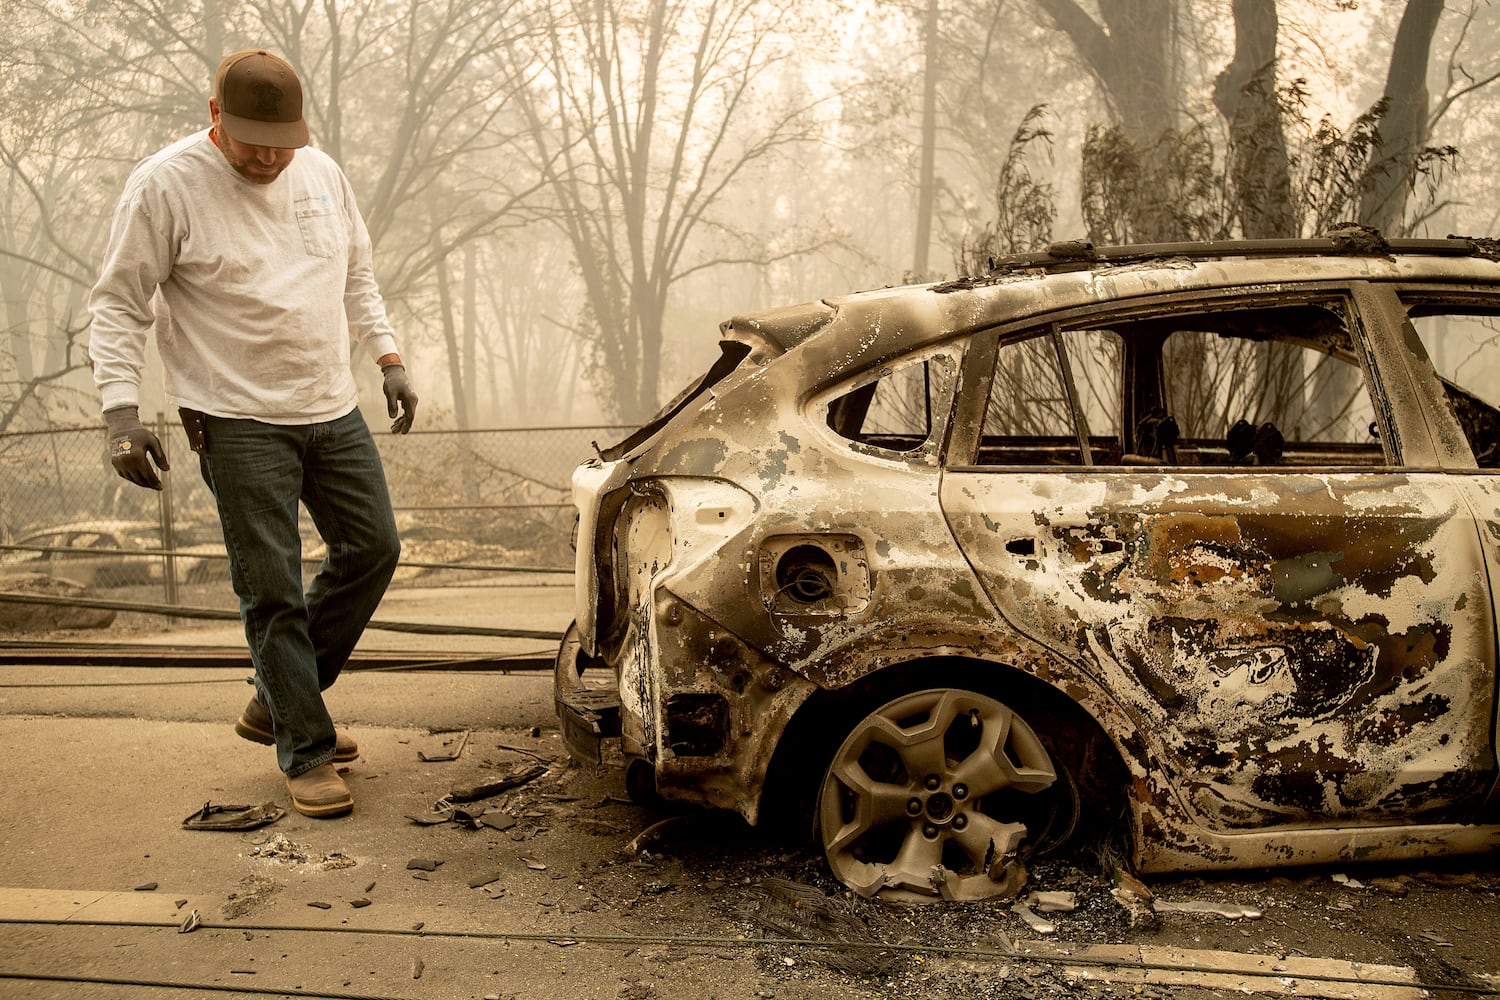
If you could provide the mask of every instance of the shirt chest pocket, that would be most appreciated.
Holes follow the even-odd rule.
[[[296,215],[305,251],[309,255],[326,258],[336,257],[343,250],[345,234],[339,214],[329,209],[318,208],[297,210]]]

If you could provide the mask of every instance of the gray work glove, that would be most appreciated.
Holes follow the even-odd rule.
[[[111,463],[121,477],[139,486],[161,490],[162,483],[151,461],[163,471],[169,470],[165,452],[158,437],[141,423],[137,406],[132,405],[112,408],[104,412]]]
[[[396,418],[391,427],[392,433],[405,434],[409,431],[412,425],[418,400],[415,392],[412,388],[403,364],[393,363],[383,367],[383,390],[388,406],[388,416]],[[398,403],[400,407],[400,415],[398,418]]]

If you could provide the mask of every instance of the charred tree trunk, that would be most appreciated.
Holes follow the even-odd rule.
[[[1098,0],[1101,22],[1094,21],[1075,0],[1038,0],[1057,28],[1067,35],[1081,59],[1099,83],[1119,131],[1133,151],[1141,177],[1163,176],[1167,171],[1160,169],[1175,142],[1178,101],[1174,70],[1175,4],[1167,0]],[[1156,242],[1187,238],[1178,230],[1172,213],[1162,211],[1156,196],[1170,197],[1168,192],[1143,191],[1127,207],[1129,232],[1134,240]]]
[[[1230,127],[1230,167],[1236,193],[1243,235],[1248,238],[1294,237],[1298,234],[1292,200],[1290,173],[1275,80],[1279,23],[1274,0],[1234,0],[1233,9],[1236,32],[1235,56],[1215,81],[1214,103]]]
[[[1404,216],[1408,193],[1412,190],[1417,158],[1427,143],[1429,93],[1426,82],[1431,42],[1443,10],[1443,0],[1410,0],[1405,8],[1394,43],[1384,95],[1388,107],[1381,122],[1377,147],[1368,167],[1358,220],[1390,236],[1404,235]]]

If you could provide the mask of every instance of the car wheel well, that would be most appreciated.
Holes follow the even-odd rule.
[[[803,843],[812,837],[817,795],[826,766],[847,734],[868,714],[901,694],[932,688],[962,688],[992,697],[1018,713],[1037,734],[1075,789],[1080,806],[1076,826],[1046,849],[1093,855],[1105,869],[1132,856],[1128,816],[1129,770],[1104,729],[1082,706],[1049,684],[1018,668],[989,661],[947,657],[911,661],[873,673],[842,689],[818,691],[802,705],[785,730],[768,769],[759,823],[783,836]]]

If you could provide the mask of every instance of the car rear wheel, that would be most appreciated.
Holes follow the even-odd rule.
[[[857,723],[834,755],[824,775],[817,810],[819,837],[833,874],[863,896],[906,901],[941,899],[975,900],[1016,894],[1026,881],[1025,860],[1040,846],[1055,841],[1076,822],[1077,792],[1070,775],[1060,773],[1039,736],[1013,710],[989,696],[963,689],[935,689],[904,695],[877,708]]]

